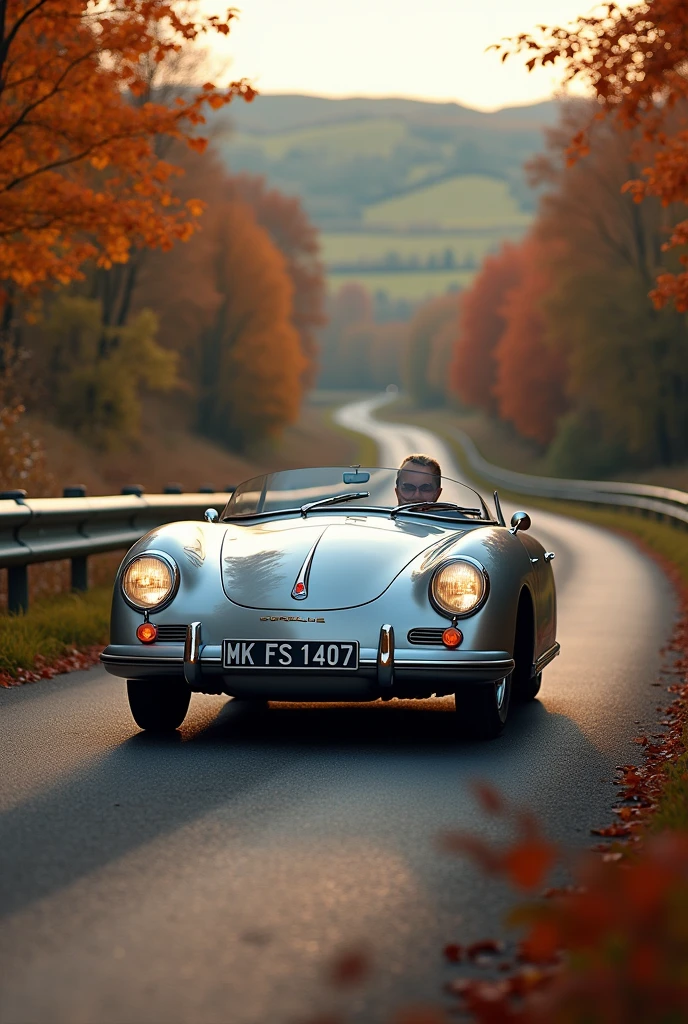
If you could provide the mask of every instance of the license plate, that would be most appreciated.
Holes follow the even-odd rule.
[[[223,668],[245,670],[254,669],[295,670],[315,670],[319,671],[340,670],[354,670],[358,669],[359,651],[359,642],[285,641],[245,640],[232,640],[224,639],[223,644]]]

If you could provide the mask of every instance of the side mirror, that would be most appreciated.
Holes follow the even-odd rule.
[[[217,522],[219,518],[219,514],[216,509],[211,507],[206,510],[204,514],[204,518],[207,522],[212,523]]]
[[[520,530],[523,531],[527,531],[531,525],[531,520],[529,515],[523,511],[516,511],[511,518],[511,527],[509,532],[514,535]]]

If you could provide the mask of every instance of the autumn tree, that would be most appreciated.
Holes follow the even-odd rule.
[[[497,411],[497,399],[495,393],[496,371],[494,351],[504,331],[505,323],[502,307],[506,294],[519,282],[521,265],[517,246],[506,241],[497,254],[487,256],[471,286],[462,296],[454,358],[451,368],[451,384],[457,395],[467,405],[481,409],[493,416]]]
[[[26,426],[26,410],[22,397],[23,387],[21,368],[22,357],[27,353],[17,351],[15,347],[5,343],[0,346],[0,362],[2,366],[0,377],[0,490],[25,489],[33,496],[50,496],[55,482],[47,466],[45,451],[41,442]]]
[[[685,217],[685,205],[688,201],[688,130],[685,111],[688,100],[688,21],[685,0],[647,0],[626,6],[613,2],[603,4],[566,26],[539,26],[535,34],[524,33],[502,45],[502,60],[514,53],[526,53],[528,69],[558,63],[564,68],[564,86],[577,82],[592,90],[596,100],[587,123],[578,127],[569,140],[568,155],[573,161],[590,151],[590,129],[602,119],[612,123],[617,129],[633,131],[637,140],[656,144],[646,153],[636,172],[619,185],[639,202],[653,196],[665,206],[676,204],[677,215],[667,246],[678,250],[683,269],[660,269],[652,296],[658,307],[672,300],[679,311],[688,311],[688,221]],[[643,149],[639,146],[634,154],[637,158]]]
[[[320,336],[321,356],[319,385],[326,388],[369,387],[367,333],[374,322],[373,302],[369,292],[361,285],[353,281],[341,286],[334,294],[328,297],[326,308],[327,323]]]
[[[500,418],[513,424],[520,435],[545,447],[552,441],[560,418],[566,410],[566,356],[557,341],[550,336],[550,327],[543,305],[552,287],[552,278],[549,269],[551,254],[549,248],[529,238],[519,249],[521,267],[519,284],[506,293],[500,310],[506,325],[494,351],[496,376],[494,388]]]
[[[303,392],[305,361],[292,319],[293,287],[284,256],[257,221],[251,206],[236,199],[228,200],[227,173],[217,155],[210,149],[202,155],[191,154],[182,162],[187,172],[177,186],[183,201],[186,190],[203,194],[207,209],[193,238],[168,253],[151,253],[141,270],[132,309],[152,308],[160,317],[160,338],[180,356],[179,414],[194,428],[233,448],[245,447],[249,442],[275,433],[297,417]]]
[[[175,240],[188,238],[203,204],[196,198],[181,206],[171,190],[175,168],[156,154],[153,141],[161,137],[180,139],[201,150],[205,144],[198,134],[205,106],[219,107],[238,94],[250,99],[254,93],[245,81],[235,82],[221,92],[209,83],[166,104],[152,97],[144,102],[131,101],[146,91],[146,70],[209,33],[228,33],[233,11],[224,18],[167,0],[8,0],[0,10],[0,282],[4,282],[4,300],[18,289],[77,280],[90,259],[105,267],[126,261],[133,249],[145,247],[169,248]]]
[[[236,448],[244,448],[248,443],[274,434],[298,417],[302,397],[302,383],[306,362],[301,349],[299,336],[292,322],[292,286],[283,256],[272,242],[266,230],[256,223],[251,209],[244,204],[229,202],[219,211],[213,281],[221,299],[212,321],[202,333],[200,341],[198,422],[201,431]]]
[[[104,326],[100,301],[63,292],[51,305],[49,313],[42,324],[36,349],[41,359],[45,375],[41,406],[59,424],[65,427],[94,447],[106,450],[122,448],[138,437],[141,412],[141,391],[169,391],[177,384],[177,356],[157,342],[158,318],[150,309],[141,310],[127,325]]]
[[[370,349],[368,353],[368,367],[370,383],[376,387],[385,389],[390,383],[401,387],[406,366],[409,325],[405,320],[391,320],[387,322],[373,324],[370,333]]]
[[[435,395],[439,404],[445,404],[452,395],[450,379],[450,368],[453,363],[461,296],[455,295],[446,297],[454,300],[447,303],[447,316],[439,325],[430,340],[426,374],[430,393]]]
[[[409,330],[405,380],[406,389],[420,407],[443,403],[446,397],[448,376],[447,372],[451,349],[450,342],[456,334],[459,305],[458,294],[451,293],[432,299],[421,305],[412,319]]]
[[[272,240],[283,255],[294,288],[292,321],[299,334],[306,367],[304,381],[306,388],[313,385],[317,372],[318,352],[317,331],[325,322],[325,283],[324,268],[320,258],[320,244],[318,231],[308,217],[300,200],[296,197],[287,196],[276,189],[269,188],[263,178],[242,173],[229,179],[229,194],[247,203],[253,209],[257,222],[268,231]]]
[[[566,112],[561,127],[549,133],[548,150],[530,169],[545,190],[534,231],[543,244],[549,246],[548,264],[551,286],[543,304],[551,335],[567,364],[567,389],[572,410],[562,420],[552,450],[554,468],[578,475],[616,471],[624,464],[647,465],[680,461],[688,456],[688,334],[685,317],[670,307],[655,309],[646,294],[654,279],[676,256],[662,248],[668,222],[678,213],[673,207],[664,207],[658,197],[649,197],[639,206],[621,186],[637,170],[639,157],[655,144],[643,140],[640,130],[626,131],[610,122],[597,123],[589,135],[590,152],[569,166],[565,157],[572,127],[589,117],[586,107],[577,105]]]

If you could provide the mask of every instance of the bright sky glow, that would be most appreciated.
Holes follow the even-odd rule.
[[[551,97],[560,85],[562,72],[549,68],[528,74],[521,61],[509,59],[504,65],[493,51],[485,53],[486,47],[504,37],[531,30],[538,24],[564,24],[592,8],[585,0],[372,0],[234,0],[241,13],[228,39],[214,46],[214,55],[225,71],[223,79],[247,76],[262,92],[303,93],[330,96],[399,96],[437,100],[451,100],[484,110],[533,102]],[[220,0],[200,0],[207,12],[224,13],[228,5]]]

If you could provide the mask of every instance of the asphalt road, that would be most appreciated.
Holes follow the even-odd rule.
[[[223,698],[196,696],[179,736],[162,741],[139,733],[128,713],[123,684],[98,668],[0,693],[0,1020],[5,1024],[139,1024],[296,1024],[339,1009],[349,1022],[383,1022],[400,1006],[443,1003],[442,983],[455,975],[440,953],[446,941],[469,942],[495,934],[512,897],[503,887],[438,848],[437,834],[454,826],[492,836],[498,828],[475,808],[471,780],[488,779],[508,795],[534,808],[553,837],[573,846],[589,842],[589,827],[610,820],[614,765],[639,759],[635,736],[655,723],[659,690],[652,688],[675,613],[674,597],[661,572],[629,543],[597,528],[535,510],[532,530],[556,555],[562,654],[546,671],[540,700],[516,711],[502,739],[484,744],[455,741],[449,701],[405,702],[359,706],[274,706],[261,715]],[[370,418],[371,402],[346,407],[341,421],[372,432],[381,445],[381,463],[395,466],[409,449],[438,454],[448,476],[452,459],[438,439],[416,428],[378,425]],[[364,984],[340,991],[328,984],[327,965],[342,949],[368,949],[373,969]]]

